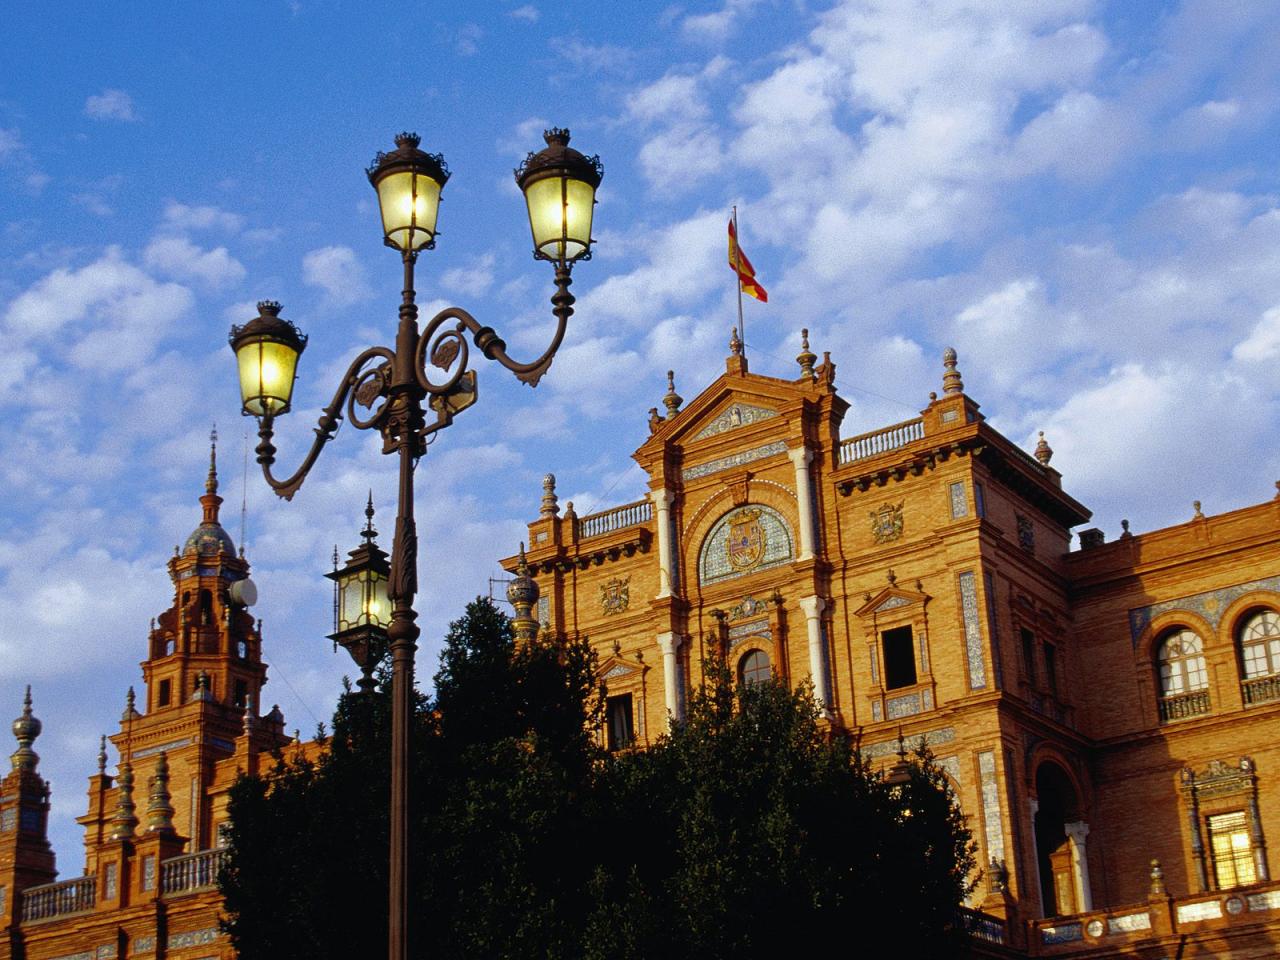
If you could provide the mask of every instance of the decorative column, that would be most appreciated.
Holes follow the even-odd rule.
[[[650,491],[650,498],[655,505],[658,542],[660,584],[657,599],[671,597],[673,590],[672,558],[673,554],[671,538],[670,509],[673,497],[666,488]]]
[[[665,703],[668,714],[668,722],[671,727],[684,720],[684,704],[679,681],[679,668],[678,655],[682,637],[672,632],[664,632],[657,635],[657,641],[663,655],[663,672]]]
[[[831,701],[830,692],[827,687],[826,654],[820,617],[826,605],[824,600],[816,595],[799,599],[799,605],[806,618],[809,653],[809,663],[815,699],[825,715],[831,715]]]
[[[1032,862],[1034,869],[1036,898],[1040,904],[1040,918],[1048,915],[1048,905],[1044,901],[1042,878],[1040,868],[1040,859],[1039,840],[1036,821],[1039,808],[1038,798],[1030,797],[1028,801],[1030,814],[1032,846]]]
[[[797,501],[798,505],[800,550],[797,558],[800,562],[814,559],[814,514],[809,473],[809,465],[813,457],[812,451],[805,445],[787,451],[795,469]]]
[[[1088,912],[1093,909],[1087,859],[1086,838],[1089,832],[1088,824],[1083,820],[1064,824],[1064,831],[1069,839],[1078,912]]]

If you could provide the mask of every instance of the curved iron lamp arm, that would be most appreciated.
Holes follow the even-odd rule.
[[[301,486],[323,447],[335,434],[342,420],[342,408],[356,384],[370,376],[379,375],[380,368],[362,374],[361,370],[369,361],[381,357],[388,366],[394,361],[394,352],[388,348],[379,346],[366,349],[350,365],[330,404],[324,408],[314,431],[316,438],[298,469],[288,479],[278,480],[272,474],[271,468],[275,461],[276,448],[272,443],[274,414],[261,417],[259,433],[260,442],[255,449],[257,462],[262,465],[264,477],[273,491],[285,500],[290,500]],[[388,406],[384,403],[368,421],[361,421],[351,416],[352,423],[359,429],[368,429],[379,424]]]
[[[459,307],[448,307],[436,314],[428,323],[423,331],[414,365],[420,387],[433,395],[450,392],[466,367],[466,343],[460,335],[463,330],[471,332],[475,344],[486,358],[496,361],[516,375],[519,381],[535,387],[549,368],[562,342],[576,298],[568,291],[571,282],[571,264],[557,265],[555,277],[556,291],[551,298],[557,326],[551,342],[539,358],[531,362],[523,363],[513,360],[506,351],[506,343],[492,327],[482,324],[467,311]],[[443,384],[435,384],[426,377],[424,363],[429,345],[430,355],[434,356],[440,344],[450,338],[456,340],[463,352],[463,361],[452,376]],[[458,320],[457,328],[437,333],[441,325],[448,320]]]

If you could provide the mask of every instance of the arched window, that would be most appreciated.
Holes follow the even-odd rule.
[[[738,669],[739,679],[743,686],[750,686],[767,681],[771,676],[771,669],[768,655],[762,650],[756,649],[749,652],[741,658]]]
[[[1158,661],[1160,692],[1159,717],[1162,723],[1210,713],[1211,705],[1207,673],[1201,638],[1189,629],[1181,628],[1168,633],[1158,646]]]
[[[1165,697],[1177,696],[1205,689],[1207,685],[1207,673],[1200,636],[1189,630],[1181,629],[1167,635],[1160,645],[1158,657],[1160,676],[1161,694]]]
[[[1245,678],[1249,679],[1280,674],[1280,615],[1270,609],[1253,612],[1241,625],[1239,636]]]

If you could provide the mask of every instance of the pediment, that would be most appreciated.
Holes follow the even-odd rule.
[[[907,590],[894,586],[885,588],[865,602],[855,613],[858,617],[867,618],[893,613],[912,606],[924,606],[931,598],[928,594],[918,591]]]
[[[741,401],[732,401],[692,436],[691,440],[699,440],[750,425],[761,421],[775,418],[780,415],[777,410]]]
[[[597,669],[596,676],[598,681],[606,683],[621,681],[625,682],[638,679],[649,669],[648,665],[639,660],[629,658],[616,654],[607,658]]]

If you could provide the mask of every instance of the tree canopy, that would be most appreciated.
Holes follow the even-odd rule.
[[[692,694],[686,722],[646,749],[607,754],[598,744],[601,709],[593,654],[585,641],[516,648],[507,618],[488,601],[477,599],[451,627],[432,699],[420,698],[412,733],[411,940],[415,954],[437,958],[747,958],[769,954],[801,937],[819,942],[885,924],[917,954],[943,958],[961,953],[965,938],[954,922],[973,866],[972,842],[942,773],[925,755],[915,758],[903,783],[888,785],[842,737],[828,735],[807,688],[791,691],[778,682],[736,687],[722,665],[708,664],[706,685]],[[313,763],[286,753],[263,776],[242,778],[232,793],[229,864],[222,878],[231,936],[243,960],[375,956],[385,954],[389,730],[389,676],[376,693],[342,695],[326,751]]]

